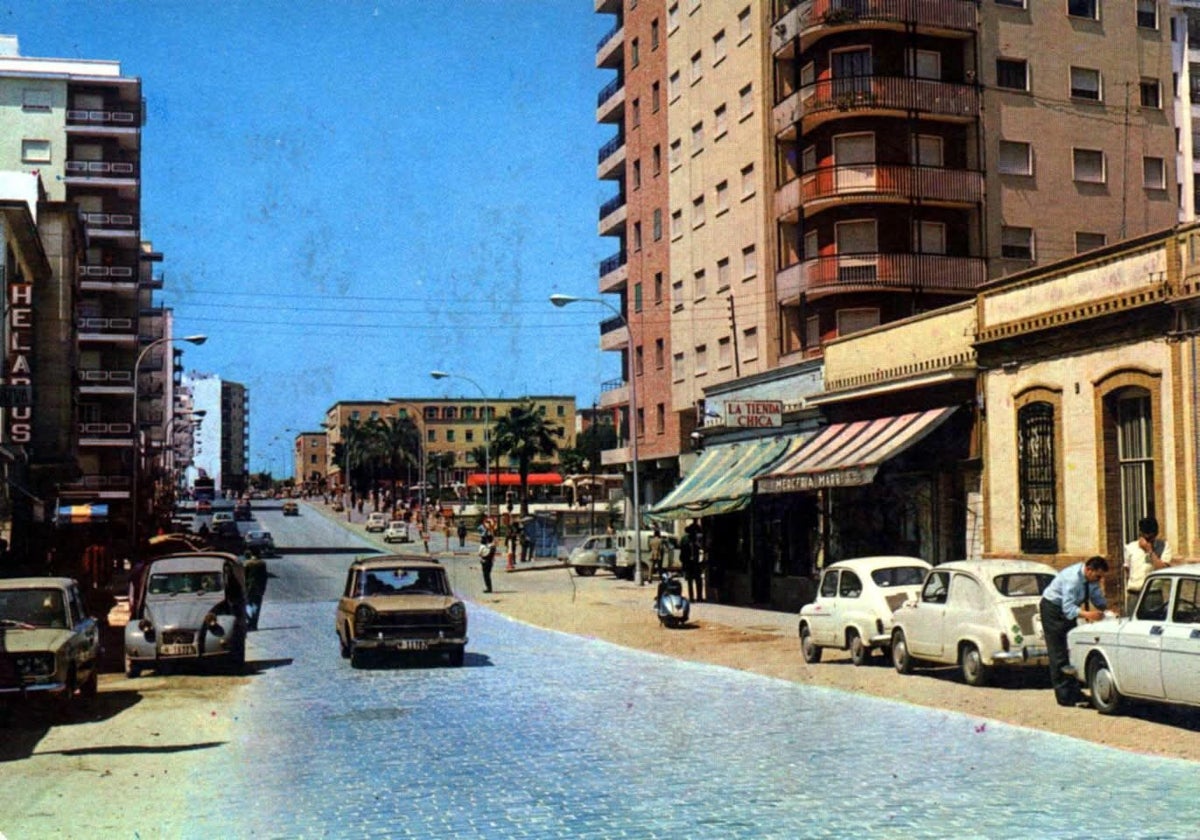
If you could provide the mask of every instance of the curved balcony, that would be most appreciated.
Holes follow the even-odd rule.
[[[832,205],[858,202],[891,203],[917,201],[927,205],[951,207],[971,207],[983,200],[983,180],[981,172],[937,167],[898,165],[884,165],[869,163],[824,167],[805,174],[801,180],[800,201],[807,215]]]
[[[812,0],[807,16],[801,16],[799,23],[801,50],[806,50],[816,41],[832,32],[848,29],[860,30],[869,28],[898,31],[915,28],[918,34],[945,37],[966,37],[978,30],[978,3],[974,0]]]
[[[890,117],[916,115],[928,119],[941,119],[953,122],[971,122],[979,117],[979,91],[974,85],[898,76],[858,76],[819,81],[800,90],[801,102],[800,116],[804,131],[810,131],[817,125],[846,116],[885,116]]]
[[[776,279],[776,299],[782,306],[794,303],[802,293],[809,300],[826,295],[860,291],[907,291],[920,290],[925,292],[970,295],[986,280],[986,268],[983,258],[907,253],[867,253],[836,255],[805,260],[778,272]]]

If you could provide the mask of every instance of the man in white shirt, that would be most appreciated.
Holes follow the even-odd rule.
[[[1147,575],[1151,570],[1164,568],[1170,565],[1172,554],[1169,546],[1164,539],[1159,538],[1159,528],[1156,518],[1149,516],[1139,520],[1139,536],[1137,540],[1126,545],[1124,549],[1124,561],[1126,598],[1125,615],[1132,616],[1140,593]]]

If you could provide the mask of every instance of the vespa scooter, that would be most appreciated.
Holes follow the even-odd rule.
[[[687,623],[690,611],[690,603],[683,594],[682,581],[678,576],[664,571],[661,576],[654,602],[654,607],[661,624],[665,627],[672,628],[679,628]]]

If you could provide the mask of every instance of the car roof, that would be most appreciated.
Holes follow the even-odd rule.
[[[397,555],[374,556],[369,558],[356,558],[351,564],[351,568],[358,568],[368,570],[378,568],[389,568],[400,565],[416,569],[426,568],[431,569],[443,569],[444,567],[437,561],[413,555]]]
[[[71,578],[61,577],[24,577],[20,578],[0,579],[0,590],[17,590],[33,588],[64,588],[73,585],[75,581]]]
[[[898,555],[894,556],[882,555],[841,560],[829,565],[826,569],[845,568],[857,572],[862,573],[884,568],[911,566],[917,566],[927,569],[931,567],[929,563],[921,558]]]
[[[153,560],[150,566],[150,570],[156,572],[170,572],[219,571],[227,561],[238,562],[238,558],[230,554],[219,552],[192,552],[167,555]]]
[[[990,559],[953,561],[941,564],[935,568],[942,570],[962,571],[986,578],[999,574],[1027,573],[1056,575],[1058,570],[1044,563],[1021,559],[989,558]]]
[[[247,536],[251,537],[258,536],[264,536],[262,535],[270,536],[270,531],[262,529],[252,530],[247,532]]]
[[[1184,565],[1168,567],[1151,571],[1146,577],[1160,577],[1172,575],[1178,576],[1200,577],[1200,564],[1195,564],[1189,563]]]

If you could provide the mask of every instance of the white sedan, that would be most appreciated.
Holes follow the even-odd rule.
[[[397,542],[407,542],[411,541],[410,524],[402,520],[393,520],[387,524],[383,539],[386,543]]]
[[[1187,565],[1170,567],[1149,573],[1132,617],[1110,617],[1098,622],[1083,624],[1071,630],[1068,635],[1070,661],[1079,679],[1089,687],[1091,704],[1102,714],[1113,714],[1120,709],[1125,698],[1200,706],[1200,566]]]
[[[976,561],[956,561],[937,566],[929,571],[918,597],[901,606],[893,615],[892,660],[897,671],[906,675],[919,663],[958,664],[967,685],[986,685],[995,666],[1046,666],[1048,658],[1039,612],[1041,594],[1057,574],[1050,565],[1025,560],[991,559]]]
[[[803,657],[807,663],[817,663],[825,646],[849,651],[854,665],[866,664],[876,649],[887,650],[891,643],[892,617],[895,610],[918,593],[930,565],[922,559],[904,556],[880,556],[844,560],[834,563],[823,570],[815,600],[801,608],[798,629]]]

